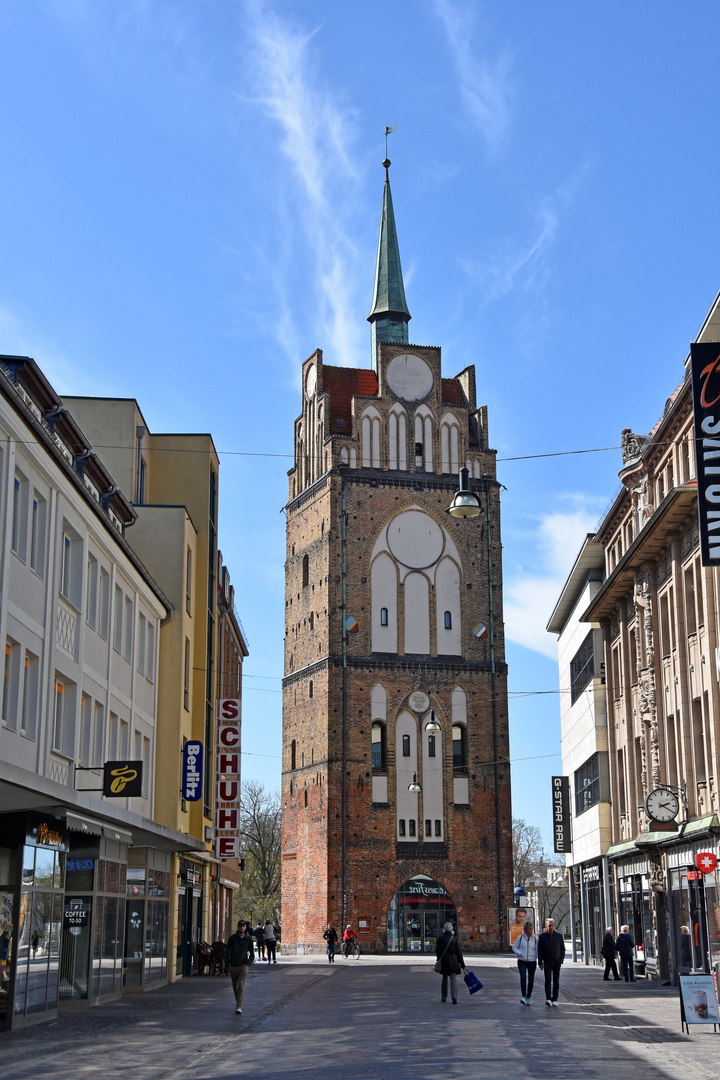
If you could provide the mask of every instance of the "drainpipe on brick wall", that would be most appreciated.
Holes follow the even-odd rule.
[[[347,636],[346,621],[347,617],[346,604],[346,497],[345,470],[341,463],[342,518],[341,523],[342,561],[342,659],[343,666],[342,675],[342,785],[341,810],[342,814],[341,831],[341,903],[342,909],[341,926],[344,932],[347,917],[346,844],[347,790]]]
[[[492,572],[491,537],[490,489],[491,477],[485,475],[486,515],[488,572],[489,626],[489,642],[491,669],[491,695],[493,747],[496,858],[498,887],[498,944],[502,948],[504,921],[504,914],[502,892],[501,829],[500,820],[498,743],[497,736],[496,671],[495,665]]]

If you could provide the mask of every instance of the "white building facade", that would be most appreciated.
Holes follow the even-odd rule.
[[[604,579],[605,557],[603,547],[588,535],[575,562],[547,626],[548,631],[558,635],[558,653],[563,773],[570,781],[570,799],[572,850],[565,858],[573,876],[573,890],[576,901],[575,922],[582,928],[583,958],[586,963],[600,962],[603,935],[612,918],[611,889],[606,854],[611,842],[611,820],[607,717],[602,632],[599,626],[581,622],[580,618],[600,588]]]
[[[124,539],[136,515],[33,360],[3,355],[0,359],[0,633],[5,649],[0,740],[0,928],[6,937],[0,994],[0,1029],[54,1015],[66,1000],[98,1001],[119,994],[122,986],[141,988],[166,978],[170,852],[192,846],[180,835],[153,823],[159,629],[173,609]],[[142,788],[137,798],[106,797],[102,794],[104,762],[142,762]]]

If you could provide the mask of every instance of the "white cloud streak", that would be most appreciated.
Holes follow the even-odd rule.
[[[458,79],[460,95],[469,120],[484,138],[489,151],[493,154],[499,153],[506,137],[510,122],[508,103],[510,92],[508,76],[512,63],[511,55],[505,50],[493,63],[478,58],[471,46],[476,15],[469,4],[453,3],[449,0],[433,0],[433,9],[444,28]]]
[[[357,173],[349,151],[356,120],[352,109],[342,106],[331,89],[323,84],[313,52],[312,42],[317,32],[298,28],[272,10],[263,0],[256,0],[247,6],[250,46],[246,51],[252,74],[252,100],[281,131],[281,150],[290,164],[294,180],[293,209],[302,224],[316,265],[316,277],[319,282],[322,329],[335,363],[356,364],[359,345],[355,293],[357,249],[338,223],[343,215],[336,204],[336,186],[357,187]],[[285,341],[294,339],[286,321],[283,336]]]
[[[505,590],[504,613],[506,638],[552,659],[557,659],[557,638],[546,631],[546,626],[557,602],[569,572],[587,534],[593,531],[604,504],[602,499],[595,500],[584,495],[574,495],[563,498],[568,508],[555,510],[536,519],[528,533],[538,537],[534,554],[536,565],[529,569],[522,567],[505,569]]]

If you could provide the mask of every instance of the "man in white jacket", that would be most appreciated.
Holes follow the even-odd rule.
[[[514,952],[518,958],[518,968],[520,973],[521,989],[521,1003],[527,1006],[531,1005],[530,998],[532,994],[537,963],[537,939],[534,933],[534,924],[529,920],[524,923],[523,933],[516,938],[512,946]]]

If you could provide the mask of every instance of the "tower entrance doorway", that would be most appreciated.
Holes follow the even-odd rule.
[[[451,896],[443,886],[433,879],[424,875],[418,875],[405,882],[393,897],[387,912],[387,952],[404,953],[430,953],[434,955],[437,939],[445,922],[450,921],[457,928],[457,916]]]

